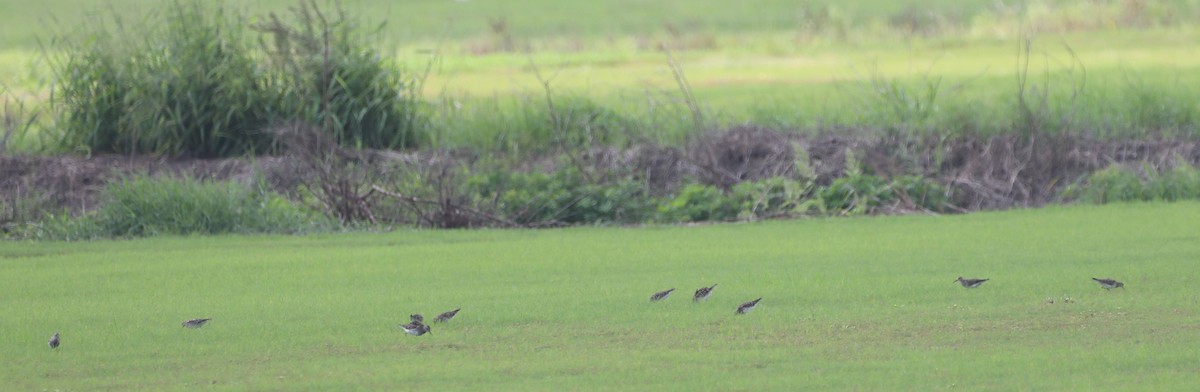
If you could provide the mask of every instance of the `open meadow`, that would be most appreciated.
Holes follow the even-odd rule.
[[[685,227],[590,228],[542,230],[420,231],[303,237],[177,237],[90,243],[0,243],[0,390],[361,390],[365,389],[508,390],[950,390],[1185,390],[1200,383],[1200,314],[1196,289],[1200,203],[1071,206],[966,215],[801,220]],[[461,306],[460,314],[421,337],[405,335],[399,327],[415,311],[429,317]],[[1127,288],[1104,291],[1091,277],[1122,279]],[[718,283],[707,302],[692,303],[693,289]],[[951,281],[960,276],[993,279],[970,290]],[[201,329],[184,329],[179,323],[198,316],[214,319]],[[763,297],[753,313],[734,315],[738,303]],[[673,287],[678,291],[665,301],[650,303],[651,293]],[[62,346],[51,351],[45,340],[61,331]]]

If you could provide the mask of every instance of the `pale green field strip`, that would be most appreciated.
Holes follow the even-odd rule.
[[[833,4],[841,18],[856,21],[864,19],[885,17],[912,6],[888,0],[861,0],[849,1],[818,0],[799,4],[792,0],[753,0],[733,6],[724,0],[606,0],[582,2],[565,2],[558,0],[342,0],[347,13],[362,19],[364,25],[371,26],[383,22],[388,36],[401,41],[465,40],[487,35],[491,21],[504,19],[511,34],[526,39],[538,39],[552,36],[607,37],[660,32],[668,25],[691,30],[714,31],[744,31],[789,29],[799,26],[798,17],[806,5],[814,7]],[[0,13],[7,23],[0,24],[0,46],[36,46],[36,38],[46,38],[47,30],[56,31],[96,21],[116,9],[126,21],[135,21],[148,11],[164,3],[159,0],[115,0],[82,2],[74,0],[44,0],[35,2],[12,0],[0,0]],[[228,0],[223,2],[230,8],[254,15],[269,12],[284,13],[299,0]],[[970,16],[993,4],[987,0],[926,0],[920,4],[930,11],[955,12]],[[328,6],[328,1],[317,1],[317,5]]]
[[[759,36],[742,45],[732,44],[719,50],[701,50],[675,54],[689,81],[698,90],[766,86],[779,90],[802,89],[826,83],[867,80],[873,77],[908,79],[944,77],[951,81],[963,81],[980,78],[1006,77],[1011,84],[1018,67],[1018,38],[898,43],[883,45],[853,45],[830,43],[810,45],[782,42],[786,38],[775,36]],[[426,94],[483,95],[541,92],[541,85],[529,66],[533,62],[559,91],[592,94],[648,90],[675,90],[676,83],[664,54],[629,49],[616,48],[597,52],[569,53],[505,54],[484,56],[444,55],[437,70],[426,83]],[[1030,70],[1034,75],[1080,68],[1080,63],[1088,72],[1118,70],[1136,73],[1141,69],[1191,74],[1200,64],[1200,56],[1193,56],[1200,33],[1194,30],[1180,31],[1120,32],[1035,37]],[[417,69],[423,60],[409,61],[410,68]],[[1078,62],[1072,61],[1071,50],[1078,56]]]
[[[1017,70],[1017,39],[1006,40],[986,39],[959,42],[929,41],[883,45],[841,45],[834,43],[807,45],[787,42],[785,37],[770,35],[748,36],[749,44],[712,50],[697,50],[675,54],[694,88],[715,90],[752,86],[771,86],[783,90],[842,81],[859,81],[877,77],[892,78],[945,77],[954,81],[993,77],[1011,77]],[[675,82],[663,54],[621,46],[576,53],[547,52],[530,54],[496,54],[477,56],[448,51],[442,54],[438,64],[425,85],[425,95],[482,96],[541,93],[541,86],[529,64],[535,64],[559,91],[603,95],[619,92],[676,89]],[[1190,73],[1200,66],[1200,56],[1194,56],[1200,32],[1188,29],[1167,31],[1119,32],[1036,37],[1031,70],[1038,74],[1086,67],[1089,72],[1120,70],[1134,73],[1143,68],[1163,72]],[[48,68],[38,51],[23,49],[0,50],[0,70],[5,71],[1,81],[16,90],[34,89],[48,77]],[[431,48],[407,46],[395,50],[399,60],[416,73],[431,57],[423,52]],[[1067,46],[1078,56],[1078,63],[1073,62]]]
[[[803,390],[826,389],[893,390],[988,389],[1011,390],[1186,390],[1200,384],[1200,299],[1195,285],[1200,257],[1199,203],[1061,207],[968,215],[822,219],[685,227],[581,228],[558,230],[407,231],[303,237],[198,237],[76,243],[0,243],[0,390],[185,390],[344,390],[417,389],[458,390]],[[422,337],[405,336],[398,326],[416,311],[430,316],[462,306],[459,316]],[[951,281],[959,275],[993,280],[970,291]],[[719,284],[708,302],[692,303],[691,291],[715,283]],[[1122,279],[1128,288],[1105,291],[1091,277]],[[764,297],[754,313],[734,316],[738,303]],[[183,329],[179,323],[198,316],[215,319],[202,329]],[[651,293],[673,287],[679,291],[663,302],[649,303]],[[62,333],[62,346],[53,352],[45,342],[55,330]]]
[[[771,108],[791,104],[791,112],[801,111],[836,118],[861,104],[846,96],[864,88],[875,77],[910,84],[917,89],[938,78],[945,95],[987,101],[1012,98],[1018,66],[1016,40],[982,40],[952,43],[928,42],[882,46],[841,46],[826,43],[810,48],[794,45],[778,52],[768,44],[782,38],[760,35],[756,44],[675,54],[702,103],[715,109],[737,113],[767,110],[786,114],[790,111]],[[612,105],[648,106],[646,94],[674,93],[679,89],[663,54],[618,47],[578,53],[501,54],[478,56],[447,52],[423,85],[426,98],[452,97],[458,101],[544,94],[540,83],[529,64],[536,64],[558,95],[584,95]],[[1124,32],[1038,37],[1030,67],[1035,83],[1050,71],[1054,88],[1062,89],[1073,79],[1086,81],[1085,88],[1122,90],[1122,84],[1132,77],[1155,85],[1176,86],[1195,82],[1200,56],[1189,55],[1197,50],[1197,31]],[[0,83],[31,105],[49,99],[49,68],[36,51],[17,49],[0,52]],[[397,50],[398,59],[414,72],[423,69],[430,55],[417,53],[423,48],[408,47]],[[1076,64],[1064,45],[1069,45],[1079,59]]]

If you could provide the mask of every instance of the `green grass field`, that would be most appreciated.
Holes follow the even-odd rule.
[[[1196,268],[1200,203],[1062,207],[960,216],[923,216],[791,221],[687,227],[583,228],[560,230],[415,231],[309,237],[202,237],[83,243],[0,243],[0,358],[0,389],[9,390],[247,390],[479,389],[496,390],[884,390],[994,389],[999,390],[1185,390],[1200,383]],[[407,336],[397,327],[413,311],[431,315],[462,306],[460,316],[423,337]],[[1092,276],[1123,279],[1128,289],[1107,292],[1089,280]],[[691,303],[691,290],[712,283],[720,284],[707,303]],[[993,278],[979,289],[966,290],[951,281],[958,276]],[[737,303],[763,296],[755,312],[735,317]],[[199,331],[181,328],[181,321],[202,316],[215,319]],[[648,303],[650,293],[672,287],[680,290],[664,303]],[[52,352],[45,343],[54,331],[62,332],[63,346]]]

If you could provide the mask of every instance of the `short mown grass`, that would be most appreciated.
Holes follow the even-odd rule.
[[[799,390],[822,389],[895,390],[976,389],[1025,390],[1070,389],[1181,390],[1200,383],[1195,289],[1198,203],[1064,207],[958,216],[923,216],[790,221],[689,227],[593,228],[550,230],[413,231],[308,237],[204,237],[80,243],[0,242],[0,351],[7,365],[0,368],[0,390],[190,389],[243,390],[481,389],[496,390]],[[460,316],[423,337],[405,336],[397,327],[411,313],[430,315],[462,306]],[[1107,292],[1089,280],[1092,276],[1122,279],[1128,289]],[[979,289],[966,290],[951,281],[959,275],[993,279]],[[720,284],[707,303],[691,303],[691,290],[715,283]],[[738,302],[765,297],[757,310],[743,317],[732,314]],[[179,322],[201,316],[215,319],[201,330],[185,330]],[[672,287],[680,291],[663,303],[648,303],[650,293]],[[52,352],[44,343],[54,331],[62,332],[63,346]]]

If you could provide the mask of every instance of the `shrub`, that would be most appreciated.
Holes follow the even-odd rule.
[[[658,207],[658,220],[666,222],[682,222],[723,221],[732,220],[737,218],[740,206],[731,198],[727,197],[722,190],[714,186],[699,184],[690,184],[683,187],[675,197],[665,202]]]
[[[593,184],[578,188],[573,192],[576,202],[564,210],[562,221],[574,224],[612,223],[641,223],[651,219],[658,201],[650,197],[641,183],[628,179],[622,179],[606,184]]]
[[[838,211],[843,214],[866,214],[892,200],[895,195],[889,182],[883,178],[878,176],[859,173],[836,179],[826,188],[820,192],[820,197],[828,209]]]
[[[274,15],[255,27],[274,39],[260,39],[262,54],[247,36],[248,21],[225,11],[223,4],[192,0],[177,0],[164,7],[161,20],[146,20],[129,30],[94,26],[81,43],[63,39],[51,62],[58,83],[51,103],[64,133],[61,143],[66,149],[84,149],[91,152],[148,153],[202,157],[223,157],[270,152],[274,147],[273,135],[265,131],[271,124],[297,122],[316,124],[344,145],[359,148],[415,147],[421,138],[416,92],[419,84],[380,56],[344,17],[326,18],[315,6],[302,3],[295,11],[295,24],[286,24]]]
[[[628,177],[621,177],[607,182],[590,182],[573,166],[562,164],[552,173],[495,171],[473,177],[469,183],[477,199],[489,204],[501,216],[516,223],[526,225],[561,224],[633,223],[643,222],[653,217],[657,200],[650,196],[643,184]]]
[[[815,197],[819,188],[812,181],[791,179],[782,177],[776,177],[755,181],[748,181],[737,184],[727,193],[714,186],[694,184],[685,186],[677,196],[659,207],[659,219],[665,221],[714,221],[744,219],[758,219],[806,214],[825,214],[823,200]]]
[[[198,1],[170,3],[161,23],[140,23],[138,30],[118,35],[109,34],[101,27],[94,28],[91,39],[74,46],[67,41],[63,56],[53,69],[60,83],[52,101],[64,130],[63,145],[68,148],[84,148],[93,152],[185,154],[203,157],[226,156],[264,151],[270,144],[269,136],[259,131],[268,123],[269,104],[274,101],[263,88],[260,71],[244,36],[244,21],[225,13],[221,5],[209,7]]]
[[[272,13],[254,28],[271,38],[262,40],[262,49],[269,57],[269,85],[279,100],[276,116],[288,121],[299,121],[317,125],[342,146],[357,148],[408,148],[417,146],[422,140],[423,121],[418,113],[419,103],[416,97],[420,89],[420,79],[409,77],[369,45],[368,39],[354,22],[339,11],[336,16],[323,13],[314,3],[301,2],[293,11],[292,23],[287,22]]]
[[[1088,176],[1084,183],[1069,187],[1063,192],[1066,198],[1097,204],[1103,204],[1114,201],[1124,201],[1141,200],[1143,193],[1143,184],[1137,173],[1121,165],[1115,164],[1104,169],[1094,172]]]
[[[1153,200],[1172,201],[1195,199],[1200,199],[1200,170],[1187,164],[1178,164],[1169,170],[1159,173],[1150,179],[1145,187],[1145,191]]]
[[[324,218],[298,207],[284,198],[261,187],[249,187],[230,182],[215,182],[186,178],[153,178],[145,176],[136,176],[110,183],[105,190],[106,202],[95,214],[73,221],[65,216],[49,219],[34,236],[46,239],[80,239],[114,237],[139,237],[156,235],[282,233],[292,234],[331,229],[332,224]]]
[[[573,202],[572,189],[581,186],[582,179],[561,175],[557,178],[547,173],[528,173],[500,170],[496,170],[483,174],[474,176],[468,181],[471,191],[478,199],[489,203],[496,213],[516,223],[525,225],[537,223],[557,221],[565,207]]]
[[[1114,202],[1143,201],[1172,201],[1194,199],[1200,199],[1200,170],[1181,161],[1170,169],[1161,172],[1148,165],[1143,166],[1142,174],[1126,166],[1115,164],[1089,175],[1084,182],[1067,187],[1062,194],[1063,199],[1099,204]]]
[[[814,212],[825,213],[825,205],[822,200],[813,198],[815,192],[817,188],[812,181],[799,181],[781,177],[776,177],[764,180],[743,182],[733,187],[731,191],[732,197],[739,206],[739,218],[745,219],[766,218]]]
[[[943,212],[951,203],[946,187],[931,180],[918,176],[902,176],[893,179],[891,188],[898,198],[912,205],[909,206],[936,212]]]

